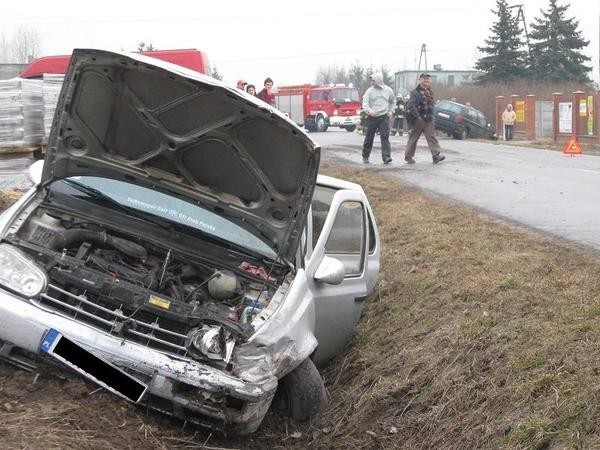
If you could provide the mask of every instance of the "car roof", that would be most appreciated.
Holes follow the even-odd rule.
[[[473,110],[479,112],[484,115],[485,115],[483,112],[471,106],[469,106],[456,102],[449,100],[441,100],[440,103],[450,103],[459,106],[468,110]]]
[[[344,180],[324,175],[319,174],[317,177],[317,184],[320,185],[331,187],[338,189],[363,190],[361,186],[358,184]]]

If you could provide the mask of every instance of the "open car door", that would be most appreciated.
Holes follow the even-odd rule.
[[[322,365],[340,352],[352,336],[366,297],[373,289],[379,270],[379,242],[375,221],[366,197],[360,189],[338,189],[328,186],[317,185],[313,198],[311,219],[309,229],[311,253],[307,256],[306,270],[309,288],[314,296],[315,314],[315,336],[319,343],[312,360],[318,365]]]

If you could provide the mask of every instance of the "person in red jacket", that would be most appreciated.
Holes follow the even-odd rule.
[[[273,85],[273,80],[268,76],[264,81],[264,87],[257,95],[257,97],[266,103],[273,106],[275,105],[275,99],[273,94],[271,93]]]

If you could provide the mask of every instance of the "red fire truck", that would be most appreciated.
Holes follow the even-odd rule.
[[[299,125],[304,126],[310,131],[324,132],[329,127],[339,127],[351,132],[355,130],[360,121],[360,111],[361,107],[359,89],[339,84],[334,86],[320,87],[309,85],[281,86],[274,92],[277,109],[285,113]]]

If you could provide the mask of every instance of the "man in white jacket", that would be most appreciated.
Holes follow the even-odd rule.
[[[386,86],[383,82],[383,77],[381,73],[375,73],[371,75],[371,86],[365,93],[363,97],[362,106],[363,110],[367,112],[366,125],[367,129],[362,150],[363,163],[368,164],[376,132],[379,130],[382,150],[382,157],[384,165],[392,162],[391,153],[391,146],[389,141],[390,127],[390,119],[392,116],[396,101],[394,93],[390,87]]]

